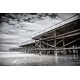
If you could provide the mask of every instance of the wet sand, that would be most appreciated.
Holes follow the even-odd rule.
[[[33,54],[29,54],[23,53],[17,52],[19,53],[13,52],[15,53],[11,52],[7,53],[9,52],[5,53],[0,53],[0,66],[79,66],[80,64],[80,60],[76,58],[77,59],[74,59],[74,55],[60,55],[56,56],[52,55],[41,55],[35,54],[37,55]]]

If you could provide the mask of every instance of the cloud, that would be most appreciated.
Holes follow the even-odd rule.
[[[52,14],[45,13],[41,14],[40,13],[32,14],[27,13],[29,14],[22,13],[24,14],[18,14],[18,13],[16,14],[12,13],[14,14],[10,13],[10,14],[6,14],[1,16],[0,19],[1,23],[0,24],[0,49],[5,50],[9,50],[9,48],[15,47],[19,45],[23,42],[27,42],[25,41],[32,39],[30,38],[38,32],[40,32],[40,31],[45,29],[61,21],[61,17],[60,19],[61,15],[62,17],[63,19],[65,16],[63,13],[64,16],[63,17],[62,14],[57,14],[58,16],[54,18],[54,16],[52,19],[51,15],[52,17]],[[70,14],[70,16],[67,14],[66,18],[69,17],[73,14]]]
[[[0,39],[15,39],[19,37],[16,35],[4,34],[0,34]]]

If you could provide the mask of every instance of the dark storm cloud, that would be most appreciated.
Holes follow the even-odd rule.
[[[21,13],[9,13],[11,14],[7,13],[6,14],[2,13],[4,14],[0,14],[0,22],[3,22],[4,21],[8,23],[9,19],[16,19],[18,23],[19,22],[24,21],[31,22],[29,21],[36,19],[34,18],[39,18],[40,19],[44,17],[49,16],[51,18],[55,18],[56,16],[56,14],[52,13],[26,13],[28,14],[24,13],[25,14]]]

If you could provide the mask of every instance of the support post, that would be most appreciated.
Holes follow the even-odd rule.
[[[40,44],[40,50],[39,54],[41,55],[42,54],[41,49],[41,36],[39,40]]]
[[[63,42],[63,48],[65,48],[65,46],[64,35],[62,40]],[[66,54],[66,52],[67,51],[63,50],[63,54]]]
[[[46,51],[47,56],[48,55],[48,51]],[[48,47],[48,45],[46,45],[47,49]],[[48,44],[48,40],[47,43]]]
[[[36,39],[35,42],[35,49],[34,53],[36,54]]]
[[[54,50],[54,55],[57,56],[56,44],[56,30],[54,33],[55,38],[54,39],[54,47],[55,45]]]

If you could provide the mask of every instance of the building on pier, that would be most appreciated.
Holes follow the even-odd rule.
[[[43,54],[41,53],[46,54],[55,54],[55,55],[63,53],[65,54],[68,53],[79,53],[80,51],[80,15],[78,14],[76,14],[67,19],[54,25],[54,26],[49,27],[49,28],[38,33],[34,36],[33,35],[32,40],[24,44],[20,44],[22,45],[19,47],[24,48],[25,48],[26,52],[31,53],[33,53],[38,54],[36,53]]]

